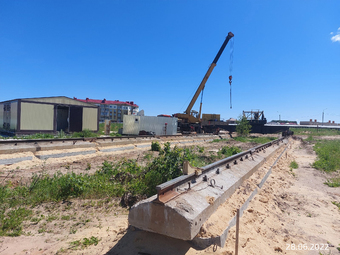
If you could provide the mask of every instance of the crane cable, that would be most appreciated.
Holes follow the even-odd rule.
[[[232,82],[232,77],[233,65],[233,61],[234,45],[234,39],[233,37],[230,41],[230,58],[229,71],[230,75],[229,76],[230,92],[230,109],[232,109],[232,86],[231,88]]]

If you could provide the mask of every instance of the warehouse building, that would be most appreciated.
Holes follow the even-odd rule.
[[[52,97],[34,98],[18,99],[0,102],[0,132],[4,133],[15,134],[50,133],[55,133],[62,130],[65,132],[79,132],[84,130],[88,130],[96,132],[99,130],[99,108],[95,105],[75,100],[64,96]]]

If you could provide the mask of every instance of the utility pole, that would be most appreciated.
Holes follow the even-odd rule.
[[[324,111],[328,109],[327,108],[323,110],[322,115],[322,126],[324,122]]]

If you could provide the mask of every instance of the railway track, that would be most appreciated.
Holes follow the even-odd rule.
[[[123,152],[135,149],[150,148],[151,142],[169,142],[174,145],[179,144],[193,143],[203,141],[208,141],[214,138],[219,138],[219,136],[207,135],[198,135],[153,136],[133,136],[111,137],[81,138],[53,139],[16,140],[0,140],[0,165],[9,165],[24,161],[36,159],[45,160],[51,158],[58,158],[82,155],[94,155],[98,152],[106,153],[113,152]]]
[[[279,148],[288,143],[288,137],[283,137],[278,139],[237,154],[201,168],[194,168],[187,174],[157,186],[157,195],[144,200],[133,206],[129,213],[129,224],[139,229],[157,233],[179,239],[186,240],[192,240],[199,232],[201,227],[208,218],[217,210],[218,206],[228,199],[242,183],[246,180],[270,158]],[[258,186],[259,188],[269,175],[270,171]]]
[[[79,141],[88,141],[92,142],[97,141],[108,141],[127,140],[146,139],[155,138],[184,137],[186,136],[178,135],[171,135],[158,136],[148,135],[145,135],[141,136],[120,136],[112,137],[108,136],[104,137],[95,137],[73,138],[66,138],[44,139],[0,139],[0,146],[3,145],[11,145],[28,144],[49,143],[60,143],[71,142],[76,143]],[[198,136],[196,135],[186,135],[189,136]]]

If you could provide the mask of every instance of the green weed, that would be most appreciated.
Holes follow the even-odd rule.
[[[58,219],[58,216],[56,215],[49,215],[46,220],[47,222],[51,222]]]
[[[332,201],[332,204],[336,205],[339,209],[340,211],[340,203],[335,201]]]
[[[198,152],[200,153],[204,153],[205,148],[203,146],[201,147],[202,146],[197,146]]]
[[[228,140],[229,139],[222,138],[224,139],[214,139],[209,143],[213,143],[224,142]]]
[[[235,141],[244,142],[251,142],[260,144],[264,144],[277,139],[278,138],[272,137],[246,137],[241,136],[233,138]]]
[[[153,155],[151,153],[147,153],[144,155],[144,159],[150,161],[152,159]]]
[[[325,184],[330,187],[340,187],[340,178],[330,178],[332,179],[328,179],[324,184]]]
[[[87,166],[85,170],[90,170],[91,168],[91,163],[87,163]]]
[[[72,135],[73,138],[77,138],[80,137],[78,138],[89,137],[96,137],[100,136],[98,134],[91,131],[87,129],[85,130],[84,130],[80,132],[74,132]]]
[[[34,207],[45,202],[54,202],[67,201],[72,198],[90,199],[94,199],[116,197],[122,197],[122,205],[130,206],[139,200],[145,197],[150,196],[156,193],[155,187],[160,184],[182,175],[183,162],[187,160],[192,166],[201,167],[210,163],[217,159],[217,155],[213,153],[209,156],[197,152],[202,149],[194,146],[187,148],[170,147],[170,143],[165,143],[163,148],[161,148],[157,157],[151,158],[149,162],[142,166],[137,163],[137,160],[123,159],[117,162],[112,162],[104,161],[101,167],[93,174],[77,174],[73,172],[64,174],[57,172],[52,176],[44,174],[34,174],[31,178],[29,184],[24,185],[12,186],[10,182],[4,184],[0,184],[0,235],[20,235],[22,222],[28,218],[32,212],[24,208],[28,206]],[[226,157],[236,153],[241,152],[239,148],[223,146],[219,152],[219,156]],[[104,206],[104,202],[97,202],[93,201],[93,203],[86,203],[82,206],[90,205],[100,207]],[[52,221],[60,217],[59,216],[51,215],[46,218],[46,222]],[[31,218],[30,221],[37,224],[44,216]],[[70,220],[71,216],[63,215],[60,220]],[[64,206],[64,210],[71,209],[71,204]],[[46,231],[45,227],[40,227],[41,234]]]
[[[298,164],[295,160],[290,163],[290,168],[295,169],[299,168],[298,167]]]
[[[233,146],[229,147],[227,146],[223,146],[218,152],[218,154],[217,152],[219,158],[225,157],[229,157],[233,155],[237,154],[241,152],[241,149],[237,147]]]
[[[99,242],[101,240],[96,237],[92,236],[89,238],[83,238],[83,240],[77,240],[69,243],[74,247],[70,247],[73,248],[73,249],[75,248],[79,248],[77,247],[81,246],[81,248],[86,248],[87,246],[94,245],[96,246]]]
[[[65,220],[66,221],[70,220],[71,216],[69,215],[63,215],[61,218],[61,220]]]
[[[32,215],[32,211],[22,207],[18,207],[20,208],[9,210],[6,214],[4,209],[0,209],[0,236],[20,236],[22,233],[22,222],[26,220]]]
[[[156,142],[152,142],[151,147],[151,151],[160,151],[161,149],[161,147],[158,141],[154,141]]]
[[[303,135],[320,136],[329,136],[340,135],[340,131],[335,129],[324,129],[318,128],[320,129],[314,128],[291,128],[290,130],[294,132],[295,135]]]
[[[336,170],[340,169],[340,141],[336,140],[323,140],[325,141],[320,141],[315,144],[314,149],[317,155],[317,159],[313,164],[314,168],[328,172],[336,171]]]
[[[35,134],[23,136],[20,138],[25,139],[51,139],[55,138],[53,134],[43,133],[37,133]]]
[[[311,135],[307,135],[309,136],[305,139],[303,140],[309,142],[313,142],[314,140],[313,136]]]

